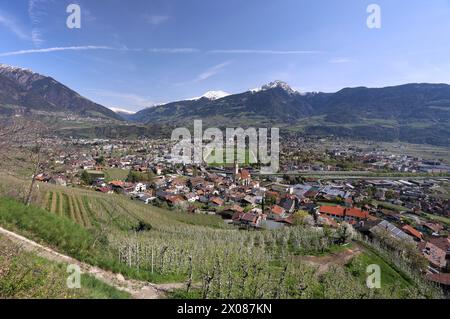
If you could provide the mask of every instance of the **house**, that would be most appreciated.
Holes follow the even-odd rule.
[[[432,234],[437,234],[443,230],[444,228],[441,224],[437,223],[426,222],[423,226],[428,229],[432,231],[434,233]]]
[[[422,233],[411,226],[409,225],[404,225],[402,228],[403,231],[408,234],[412,236],[415,240],[422,241],[423,239],[423,235]]]
[[[245,169],[239,169],[239,166],[237,162],[235,163],[234,172],[234,181],[239,184],[245,186],[249,186],[251,181],[251,176],[249,170]]]
[[[358,208],[352,207],[354,208],[348,208],[340,206],[321,206],[319,209],[319,214],[327,215],[339,221],[356,222],[363,220],[367,220],[369,217],[369,213]]]
[[[174,206],[178,206],[182,205],[186,202],[184,198],[182,196],[178,195],[170,195],[166,197],[167,202],[171,205]]]
[[[201,188],[206,182],[202,177],[194,177],[189,179],[188,183],[194,190],[194,188],[197,189]]]
[[[308,198],[313,199],[318,195],[319,191],[319,189],[315,187],[311,187],[307,192],[305,192],[303,196]]]
[[[256,198],[255,196],[247,195],[243,198],[242,202],[248,204],[252,205],[256,205]]]
[[[450,273],[432,273],[427,275],[426,274],[426,278],[433,282],[437,283],[439,285],[448,293],[450,293]]]
[[[278,220],[283,218],[285,214],[285,209],[277,205],[273,205],[270,209],[270,211],[268,215],[268,218],[275,220]]]
[[[196,201],[200,198],[199,197],[197,194],[190,192],[192,193],[188,193],[184,195],[187,201],[191,203]]]
[[[345,211],[345,215],[344,220],[350,222],[354,221],[367,220],[369,217],[369,213],[360,209],[356,208],[352,207],[354,208],[346,208]]]
[[[340,206],[321,206],[319,209],[319,214],[322,215],[326,215],[340,221],[343,220],[344,220],[345,212],[345,208]]]
[[[418,248],[422,251],[424,255],[429,261],[431,266],[442,271],[448,272],[450,267],[450,237],[433,237],[427,240],[429,241],[419,243]]]
[[[59,186],[63,186],[66,187],[67,185],[67,179],[63,176],[53,176],[49,181],[49,183]]]
[[[249,212],[241,215],[239,220],[242,225],[245,225],[253,227],[260,227],[263,220],[265,220],[265,215],[256,213],[257,212]]]
[[[398,213],[394,211],[386,209],[382,209],[378,211],[381,214],[386,218],[384,219],[390,220],[388,221],[399,222],[401,219],[401,215]]]
[[[282,198],[279,204],[284,210],[290,213],[294,212],[296,202],[294,197],[289,196],[289,197]]]
[[[100,187],[95,190],[98,191],[102,193],[109,194],[110,194],[114,193],[112,189],[113,188],[107,187]]]
[[[147,189],[147,185],[142,183],[138,183],[134,185],[134,192],[138,193],[139,192],[145,192]]]
[[[385,220],[381,220],[380,222],[376,222],[374,226],[372,226],[369,230],[369,232],[373,234],[377,234],[379,232],[386,232],[396,239],[404,240],[412,242],[413,241],[412,237],[404,232],[403,231],[392,224]]]
[[[418,249],[422,252],[424,257],[429,261],[431,267],[432,267],[438,270],[446,270],[447,266],[446,253],[446,251],[431,242],[422,242],[418,244]]]
[[[109,183],[109,184],[113,191],[119,193],[123,193],[125,188],[125,182],[121,181],[113,181]]]
[[[221,213],[221,216],[226,219],[232,219],[235,214],[236,214],[240,215],[244,213],[244,209],[240,206],[235,204],[235,205],[230,206],[225,208]]]
[[[212,199],[211,197],[210,203],[214,206],[223,206],[224,204],[224,200],[220,199],[222,198],[217,197],[213,197]]]
[[[46,174],[40,174],[36,176],[35,179],[38,182],[49,182],[51,178],[52,177]]]

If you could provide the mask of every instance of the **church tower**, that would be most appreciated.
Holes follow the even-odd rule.
[[[234,166],[234,180],[237,181],[239,180],[239,166],[236,160],[235,159]]]

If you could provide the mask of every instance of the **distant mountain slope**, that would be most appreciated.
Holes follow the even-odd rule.
[[[194,119],[202,119],[206,124],[220,127],[229,126],[270,126],[274,125],[315,135],[332,135],[379,140],[400,140],[418,143],[426,143],[450,146],[450,86],[445,84],[410,84],[381,88],[368,88],[364,87],[346,88],[334,93],[308,93],[302,94],[292,89],[284,82],[276,81],[263,86],[262,88],[213,100],[205,98],[196,100],[180,101],[145,109],[129,117],[133,121],[145,123],[164,123],[172,125],[191,125]]]
[[[217,99],[209,99],[205,97],[199,99],[174,102],[158,106],[145,109],[136,113],[131,119],[140,122],[161,123],[182,124],[200,118],[213,124],[218,123],[223,123],[224,118],[231,122],[239,122],[242,120],[249,120],[261,122],[269,124],[278,122],[291,123],[296,122],[298,118],[306,117],[312,114],[312,108],[301,97],[299,93],[285,89],[285,83],[279,82],[274,82],[270,88],[260,90],[256,92],[252,91],[227,96]]]
[[[307,101],[315,110],[315,114],[325,114],[331,122],[340,122],[345,121],[344,116],[349,116],[352,122],[357,118],[375,118],[389,120],[397,120],[401,122],[407,122],[411,120],[423,120],[425,119],[437,122],[447,122],[450,118],[450,86],[445,84],[408,84],[404,85],[381,88],[367,88],[363,87],[343,89],[333,94],[325,94],[321,93],[313,95],[307,95]]]
[[[25,69],[0,64],[0,105],[12,106],[16,106],[24,108],[28,111],[38,111],[71,113],[82,116],[103,118],[121,120],[121,117],[109,109],[93,102],[81,96],[66,86],[49,77],[41,75]]]

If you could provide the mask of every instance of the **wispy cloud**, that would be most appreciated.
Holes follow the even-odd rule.
[[[146,50],[151,53],[197,53],[201,52],[201,50],[194,48],[153,48]]]
[[[29,0],[28,3],[28,14],[31,20],[31,22],[37,24],[42,22],[45,15],[45,11],[41,10],[41,6],[49,2],[51,2],[51,0]]]
[[[44,40],[42,28],[39,27],[46,19],[48,12],[44,7],[49,3],[54,1],[52,0],[28,0],[28,12],[29,18],[32,24],[31,39],[33,43],[36,47],[40,47],[45,41]]]
[[[69,47],[56,47],[40,49],[35,49],[23,50],[7,52],[0,53],[0,57],[11,56],[22,55],[31,54],[48,53],[52,52],[69,51],[93,50],[121,50],[116,48],[104,46],[73,46]]]
[[[7,14],[3,12],[0,9],[0,26],[4,26],[17,36],[22,39],[26,39],[25,40],[29,39],[29,36],[15,20]]]
[[[301,50],[263,50],[243,49],[222,49],[218,50],[211,50],[207,51],[207,53],[214,54],[262,54],[275,55],[304,54],[315,54],[326,53],[323,51]]]
[[[34,45],[39,47],[40,46],[44,43],[43,36],[41,30],[37,29],[33,29],[31,33],[31,38]]]
[[[336,64],[341,64],[348,63],[352,62],[352,59],[345,57],[337,57],[339,58],[334,58],[328,61],[329,63]]]
[[[226,61],[219,64],[213,66],[209,68],[200,74],[199,74],[195,80],[195,82],[197,82],[205,80],[219,73],[227,66],[232,62],[230,61]]]
[[[149,15],[147,14],[143,16],[146,22],[152,25],[159,25],[167,21],[170,17],[166,15]]]
[[[117,47],[89,45],[88,45],[86,46],[80,46],[58,47],[45,48],[33,49],[22,50],[7,52],[0,53],[0,57],[31,54],[47,53],[65,51],[71,51],[94,50],[110,50],[115,51],[138,52],[158,53],[177,54],[195,53],[202,52],[198,49],[194,48],[157,48],[145,49],[139,48]]]

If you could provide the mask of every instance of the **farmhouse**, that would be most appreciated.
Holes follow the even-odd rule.
[[[367,211],[363,211],[357,208],[348,208],[340,206],[321,206],[319,209],[319,215],[326,215],[340,221],[355,222],[368,219],[370,215]]]

